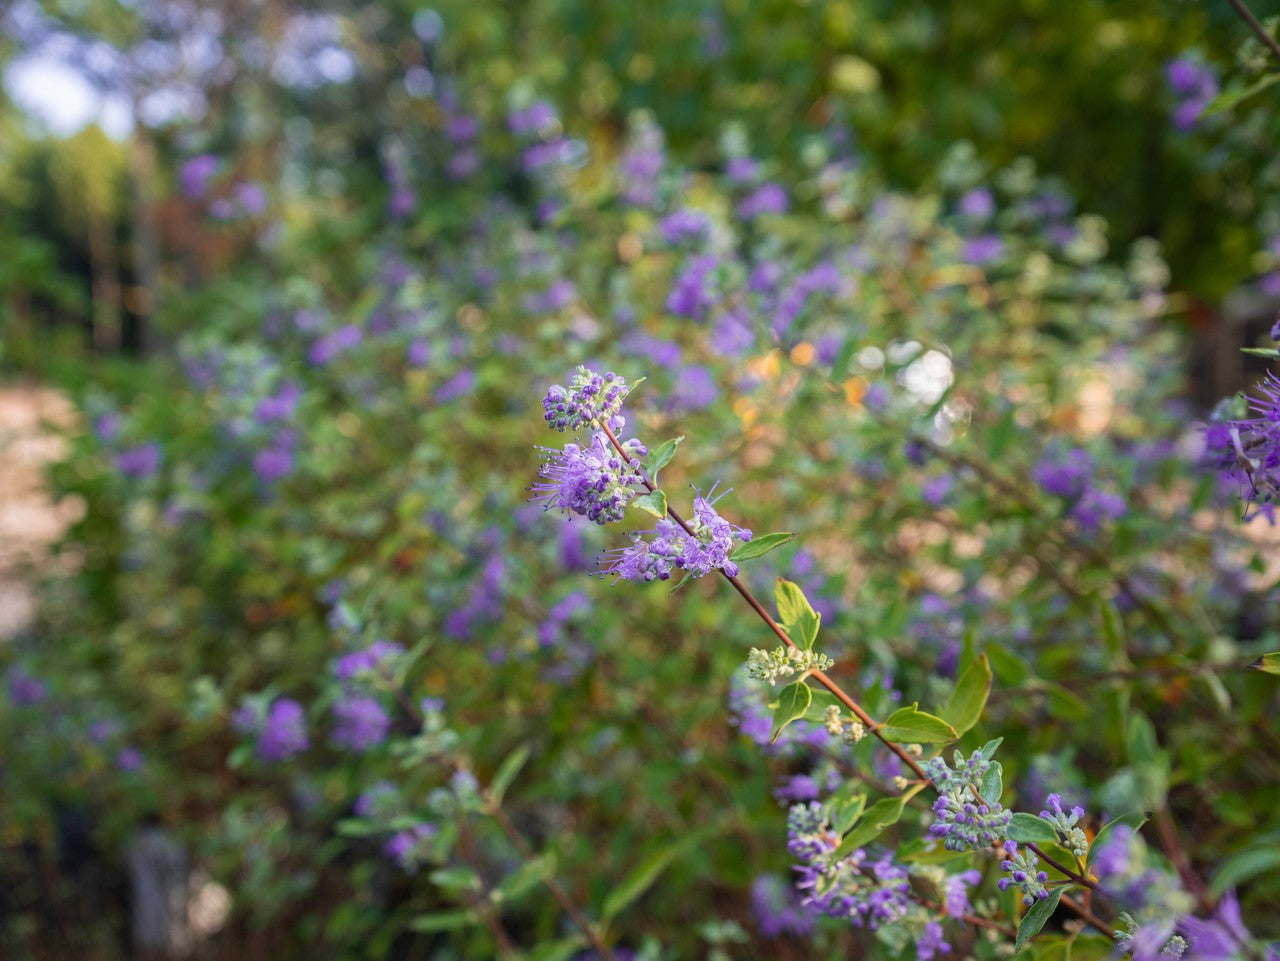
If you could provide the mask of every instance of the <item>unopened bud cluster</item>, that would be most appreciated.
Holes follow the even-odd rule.
[[[843,719],[841,709],[835,705],[831,705],[826,710],[824,716],[824,727],[832,737],[837,737],[850,745],[858,743],[866,734],[866,730],[863,724],[857,719]]]
[[[930,828],[930,836],[944,840],[946,849],[960,851],[988,847],[1006,836],[1012,813],[1003,809],[998,801],[986,802],[976,792],[991,764],[980,751],[975,751],[966,762],[958,750],[954,755],[955,769],[951,768],[942,758],[934,758],[923,765],[924,771],[936,786],[940,796],[932,807],[938,818]]]
[[[748,656],[747,667],[749,676],[775,685],[780,679],[804,674],[816,670],[827,670],[835,663],[823,653],[784,646],[780,646],[773,651],[752,648]]]
[[[1008,856],[1001,864],[1002,869],[1010,876],[999,879],[998,886],[1001,891],[1006,891],[1011,885],[1021,891],[1024,905],[1031,905],[1035,900],[1048,897],[1048,891],[1044,883],[1049,879],[1046,872],[1038,870],[1038,857],[1030,851],[1019,852],[1016,842],[1007,839],[1004,844],[1005,851]]]
[[[561,431],[578,429],[584,427],[599,427],[606,423],[614,430],[620,429],[624,422],[618,413],[630,389],[622,378],[611,371],[601,375],[579,364],[568,388],[556,384],[548,389],[543,401],[545,420],[550,428]]]
[[[1039,817],[1048,822],[1054,827],[1062,843],[1078,858],[1087,856],[1089,843],[1087,837],[1082,829],[1076,826],[1085,813],[1082,807],[1074,806],[1068,815],[1062,810],[1060,796],[1056,794],[1049,794],[1045,802],[1052,810],[1041,811]]]

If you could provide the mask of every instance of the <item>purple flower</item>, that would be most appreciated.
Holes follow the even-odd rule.
[[[780,802],[786,804],[798,802],[815,800],[820,796],[819,784],[809,775],[801,774],[791,776],[787,778],[774,789],[774,797]]]
[[[16,665],[9,669],[7,676],[7,682],[11,703],[15,706],[31,706],[43,702],[47,696],[47,687],[43,681],[33,676],[20,666]]]
[[[1179,930],[1189,943],[1190,954],[1198,961],[1228,961],[1240,957],[1241,947],[1250,943],[1253,938],[1242,922],[1239,902],[1234,890],[1228,890],[1222,898],[1212,919],[1203,919],[1192,917],[1183,918],[1178,925]]]
[[[726,174],[730,180],[739,183],[745,183],[753,181],[759,176],[760,164],[750,157],[739,156],[731,158],[726,165]]]
[[[420,823],[408,829],[397,832],[385,844],[384,853],[393,860],[407,873],[413,874],[430,855],[432,844],[438,832],[438,827],[429,823]]]
[[[943,939],[944,932],[942,926],[936,921],[930,920],[926,923],[922,934],[916,945],[918,961],[932,961],[935,956],[940,953],[945,954],[951,951],[950,945]]]
[[[400,644],[383,640],[376,640],[364,649],[348,653],[337,658],[333,666],[333,675],[340,681],[348,681],[371,675],[386,675],[397,658],[404,654],[404,648]]]
[[[1262,396],[1249,398],[1249,405],[1255,418],[1212,422],[1206,427],[1206,456],[1211,464],[1229,478],[1247,486],[1246,498],[1264,512],[1274,510],[1272,502],[1280,490],[1280,378],[1269,372],[1266,379],[1258,386]]]
[[[143,760],[142,753],[135,747],[129,746],[121,749],[116,755],[115,764],[118,770],[127,773],[136,772],[141,768]]]
[[[543,398],[544,419],[551,429],[561,431],[578,429],[587,426],[597,427],[606,421],[612,429],[619,430],[624,423],[619,411],[630,389],[622,378],[611,371],[602,375],[580,364],[575,370],[569,386],[552,385]]]
[[[1126,503],[1119,494],[1090,487],[1071,508],[1069,515],[1077,521],[1085,531],[1092,533],[1098,530],[1104,523],[1116,520],[1123,516],[1126,510]]]
[[[613,563],[601,573],[623,579],[652,581],[669,579],[674,570],[682,570],[694,577],[700,577],[714,570],[721,570],[729,577],[736,577],[740,568],[728,557],[736,546],[735,541],[746,542],[751,540],[751,531],[731,524],[719,516],[710,500],[699,494],[694,500],[694,518],[690,523],[693,537],[674,521],[664,518],[658,521],[647,542],[641,534],[634,534],[632,546],[611,551]]]
[[[936,757],[922,764],[923,768],[940,794],[932,807],[937,819],[929,828],[930,837],[944,840],[944,847],[954,851],[974,850],[988,847],[1006,836],[1012,812],[1003,809],[998,801],[986,802],[974,794],[974,789],[980,785],[991,764],[981,750],[975,750],[967,760],[957,751],[954,755],[954,769],[941,757]]]
[[[922,500],[928,505],[936,508],[942,506],[950,492],[953,485],[953,477],[949,474],[943,474],[930,479],[923,484],[921,490]]]
[[[261,424],[268,424],[275,421],[289,420],[294,414],[302,391],[295,381],[286,381],[275,394],[259,401],[255,408],[255,419]]]
[[[689,259],[675,280],[666,301],[666,309],[675,316],[698,320],[704,320],[717,299],[713,273],[718,265],[717,257],[709,254],[702,254]]]
[[[1048,897],[1048,892],[1045,883],[1049,878],[1046,872],[1037,870],[1038,857],[1030,851],[1019,853],[1017,843],[1011,840],[1006,840],[1003,846],[1008,857],[1001,862],[1001,868],[1009,875],[1000,879],[998,886],[1002,892],[1013,886],[1022,891],[1022,900],[1025,905],[1031,905],[1034,901]]]
[[[429,363],[431,352],[429,343],[423,339],[419,338],[413,340],[409,345],[406,352],[406,359],[409,366],[414,367],[424,367]]]
[[[513,133],[522,134],[534,134],[558,121],[554,110],[550,104],[544,101],[537,101],[522,110],[518,110],[511,113],[508,118],[508,126]]]
[[[988,264],[1002,259],[1005,254],[1005,245],[999,235],[989,234],[968,239],[961,250],[961,259],[967,263],[978,265]]]
[[[805,938],[815,926],[815,916],[803,907],[790,884],[784,878],[774,874],[764,874],[756,877],[751,885],[752,916],[764,936],[772,938],[787,934]]]
[[[978,884],[981,879],[981,874],[976,870],[969,870],[946,878],[942,884],[944,908],[948,916],[952,918],[960,918],[970,911],[971,907],[967,892],[968,888]]]
[[[192,200],[202,200],[207,196],[209,183],[216,173],[220,164],[219,157],[211,154],[204,154],[190,158],[184,162],[179,171],[179,184],[183,195]]]
[[[963,216],[979,220],[984,220],[988,218],[994,213],[995,205],[991,191],[986,188],[976,188],[965,193],[960,199],[957,206],[958,212]]]
[[[263,760],[273,762],[285,760],[305,750],[309,744],[303,708],[296,700],[281,698],[273,702],[263,721],[258,739],[257,753]]]
[[[157,443],[152,442],[124,450],[117,455],[116,462],[117,469],[125,476],[137,480],[144,479],[155,474],[159,468],[161,459],[161,449]]]
[[[449,117],[445,124],[444,132],[447,138],[456,143],[464,143],[475,139],[479,135],[480,125],[478,119],[473,116],[465,114],[456,114]]]
[[[314,342],[308,352],[308,359],[314,366],[322,366],[326,365],[343,352],[359,344],[363,336],[359,328],[354,325],[344,325]]]
[[[475,149],[465,149],[457,152],[450,158],[445,171],[452,180],[463,180],[480,168],[480,155]]]
[[[263,214],[266,210],[268,203],[267,196],[264,190],[259,184],[251,182],[242,182],[235,185],[233,192],[241,211],[248,216],[255,216]]]
[[[701,211],[684,208],[670,214],[661,221],[660,228],[664,241],[668,244],[674,246],[684,243],[699,243],[705,240],[711,231],[712,224],[710,218]]]
[[[544,479],[530,488],[535,494],[534,500],[544,501],[544,509],[556,508],[562,511],[571,511],[601,525],[622,519],[627,505],[636,494],[641,482],[641,475],[619,455],[603,432],[595,432],[589,445],[567,444],[563,450],[543,448],[544,461],[539,470],[539,476]],[[622,444],[633,462],[648,452],[635,438]]]
[[[1093,458],[1083,448],[1073,448],[1064,455],[1060,453],[1046,454],[1033,468],[1032,475],[1045,493],[1064,498],[1079,498],[1088,487],[1094,468]]]
[[[711,405],[719,395],[719,390],[714,381],[710,369],[701,365],[689,365],[676,370],[674,374],[674,385],[667,397],[665,407],[669,412],[689,412],[703,409]]]
[[[294,452],[289,446],[280,445],[278,442],[259,451],[253,457],[253,469],[256,476],[265,484],[272,484],[292,473],[294,469]]]
[[[475,372],[469,368],[463,368],[451,378],[440,385],[435,392],[434,398],[436,402],[442,404],[451,402],[469,393],[475,384]]]
[[[333,705],[334,727],[331,733],[331,740],[335,745],[361,754],[385,740],[390,727],[390,718],[386,711],[376,699],[363,695],[346,694]]]
[[[785,190],[780,184],[770,181],[761,185],[738,204],[737,213],[741,219],[750,220],[763,215],[777,215],[785,213],[788,208],[788,198]]]

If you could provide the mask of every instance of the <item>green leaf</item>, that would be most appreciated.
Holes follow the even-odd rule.
[[[959,736],[955,728],[950,724],[942,719],[918,710],[918,705],[914,704],[909,707],[903,707],[891,714],[881,726],[880,733],[889,740],[906,743],[936,743],[956,740]]]
[[[797,536],[797,532],[776,532],[755,537],[750,541],[742,544],[730,553],[730,559],[737,561],[751,560],[760,557],[789,542]]]
[[[367,821],[357,818],[345,818],[338,821],[336,825],[336,830],[339,835],[346,837],[365,837],[376,833],[377,829]]]
[[[1059,838],[1053,826],[1043,819],[1034,815],[1023,812],[1015,812],[1011,817],[1008,830],[1008,838],[1021,843],[1027,843],[1056,842]]]
[[[803,717],[811,702],[812,692],[803,679],[787,685],[780,693],[774,712],[770,742],[776,742],[782,731],[792,722]]]
[[[659,471],[670,463],[674,456],[679,444],[686,438],[682,435],[662,442],[657,448],[650,451],[649,455],[642,461],[642,465],[651,480],[656,484]]]
[[[846,707],[840,700],[823,687],[811,688],[812,699],[804,718],[808,722],[819,724],[824,724],[827,707],[836,706],[844,714]]]
[[[1263,655],[1248,665],[1249,667],[1266,673],[1275,674],[1280,674],[1280,652],[1276,652]]]
[[[529,961],[568,961],[580,952],[586,945],[585,941],[579,934],[571,937],[553,942],[543,942],[537,945],[528,956]]]
[[[669,845],[652,853],[627,875],[618,886],[611,891],[604,902],[601,915],[603,921],[609,921],[644,893],[655,882],[657,878],[684,849],[684,845]]]
[[[500,803],[506,791],[530,756],[530,750],[526,745],[520,745],[501,764],[491,780],[488,795],[494,805]]]
[[[1002,766],[1000,762],[992,762],[990,767],[984,776],[979,792],[982,799],[988,804],[994,804],[998,802],[1003,792]]]
[[[1274,846],[1250,847],[1228,858],[1222,865],[1214,876],[1209,889],[1216,896],[1246,880],[1256,875],[1280,866],[1280,846]]]
[[[1129,665],[1123,620],[1113,600],[1099,600],[1099,612],[1102,624],[1102,634],[1113,667],[1122,668]]]
[[[443,889],[453,891],[479,891],[481,887],[480,879],[474,870],[468,867],[442,868],[432,872],[429,876],[430,881]]]
[[[1136,830],[1152,816],[1152,812],[1129,812],[1110,820],[1100,829],[1091,841],[1086,860],[1086,865],[1091,865],[1097,851],[1099,851],[1106,837],[1117,825],[1126,824],[1132,827]]]
[[[693,579],[693,574],[690,572],[686,572],[682,578],[677,582],[675,586],[670,589],[668,593],[673,594],[681,589]]]
[[[420,916],[411,920],[409,926],[414,930],[421,932],[435,932],[455,930],[479,923],[479,918],[475,911],[468,909],[463,909],[434,913]]]
[[[1031,676],[1031,672],[1025,661],[998,645],[992,645],[987,651],[994,672],[1005,685],[1016,687],[1023,685]]]
[[[497,885],[496,889],[506,900],[513,900],[528,892],[544,880],[554,869],[555,861],[553,853],[547,853],[523,862],[520,866]]]
[[[819,631],[821,619],[819,614],[814,610],[799,586],[792,582],[783,578],[778,578],[775,587],[775,597],[780,620],[784,628],[794,641],[806,650],[811,650]]]
[[[1272,73],[1263,76],[1252,84],[1242,88],[1222,92],[1209,101],[1202,110],[1200,116],[1207,116],[1232,109],[1247,99],[1259,93],[1280,81],[1280,73]]]
[[[646,512],[660,519],[665,518],[667,511],[667,498],[664,491],[658,489],[646,494],[638,496],[631,500],[630,506]]]
[[[1067,721],[1080,721],[1087,720],[1092,714],[1090,707],[1081,697],[1061,685],[1046,681],[1044,687],[1049,715],[1057,719]]]
[[[973,727],[980,718],[991,689],[993,676],[987,656],[983,654],[973,661],[961,675],[951,697],[941,713],[942,718],[952,726],[958,735],[962,735]]]
[[[851,797],[829,802],[829,818],[833,831],[838,835],[842,835],[849,831],[861,816],[865,807],[866,794],[860,792]]]
[[[1048,897],[1037,901],[1029,907],[1019,923],[1015,945],[1015,953],[1019,952],[1024,948],[1031,937],[1038,933],[1057,908],[1066,887],[1055,887],[1049,891]]]
[[[1244,347],[1239,350],[1244,353],[1269,359],[1275,359],[1280,358],[1280,349],[1274,348],[1256,348]]]
[[[980,749],[983,759],[988,761],[992,760],[997,750],[1002,743],[1003,737],[988,742]]]
[[[852,831],[844,836],[834,856],[838,859],[869,843],[879,836],[883,831],[897,822],[901,817],[909,795],[904,795],[898,797],[881,799],[869,808]]]

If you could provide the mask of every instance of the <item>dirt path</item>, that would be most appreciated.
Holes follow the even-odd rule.
[[[50,430],[49,424],[68,424],[75,415],[71,402],[57,391],[34,386],[0,385],[0,642],[14,638],[29,625],[35,612],[32,580],[48,562],[49,547],[66,527],[73,504],[55,505],[44,489],[42,474],[46,464],[64,455],[65,443]]]

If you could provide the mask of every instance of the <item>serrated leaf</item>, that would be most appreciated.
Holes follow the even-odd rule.
[[[1207,103],[1202,110],[1200,116],[1207,116],[1232,109],[1247,99],[1259,93],[1280,81],[1280,74],[1272,73],[1264,76],[1250,85],[1242,88],[1221,92]]]
[[[743,561],[758,558],[791,541],[797,536],[797,532],[776,532],[757,536],[751,540],[742,544],[730,553],[730,559],[737,561]]]
[[[1021,951],[1030,939],[1042,929],[1044,925],[1057,909],[1060,900],[1066,888],[1062,887],[1055,887],[1049,891],[1048,897],[1038,900],[1030,906],[1020,921],[1015,942],[1015,953]]]
[[[783,730],[791,723],[803,717],[809,706],[812,698],[812,693],[805,681],[801,680],[787,685],[780,693],[774,710],[770,743],[775,743]]]
[[[682,435],[662,442],[657,448],[650,451],[649,455],[642,461],[642,465],[651,480],[656,484],[659,471],[670,463],[674,456],[679,444],[686,438]]]
[[[527,746],[521,745],[514,750],[501,764],[491,780],[488,793],[491,800],[495,805],[500,803],[506,791],[530,756],[530,751]]]
[[[778,578],[775,587],[775,597],[779,618],[784,628],[793,641],[806,650],[811,650],[819,631],[821,619],[797,584],[783,578]]]
[[[1086,861],[1086,865],[1092,865],[1096,852],[1100,850],[1107,836],[1117,825],[1126,824],[1132,827],[1136,830],[1152,816],[1150,812],[1129,812],[1110,820],[1099,830],[1090,843]]]
[[[441,912],[420,916],[410,921],[409,926],[414,930],[421,932],[435,932],[455,930],[479,923],[478,915],[471,909],[456,910]]]
[[[998,803],[1003,792],[1003,783],[1002,766],[1000,762],[992,762],[984,777],[980,786],[979,793],[984,802],[990,805]]]
[[[880,733],[888,740],[905,743],[938,743],[956,740],[959,736],[955,728],[949,723],[938,717],[918,710],[918,706],[902,707],[889,716],[881,726]]]
[[[1263,655],[1252,662],[1248,666],[1253,669],[1272,674],[1280,675],[1280,652],[1271,653]]]
[[[991,689],[993,676],[987,656],[983,654],[973,661],[961,675],[951,697],[941,713],[942,718],[953,727],[958,735],[962,735],[973,727],[980,719]]]
[[[1008,838],[1021,843],[1057,842],[1058,838],[1057,832],[1052,825],[1043,819],[1029,813],[1021,812],[1015,812],[1011,817],[1008,829]]]
[[[667,509],[667,498],[664,490],[658,489],[632,499],[629,506],[639,509],[660,519],[666,517]]]

